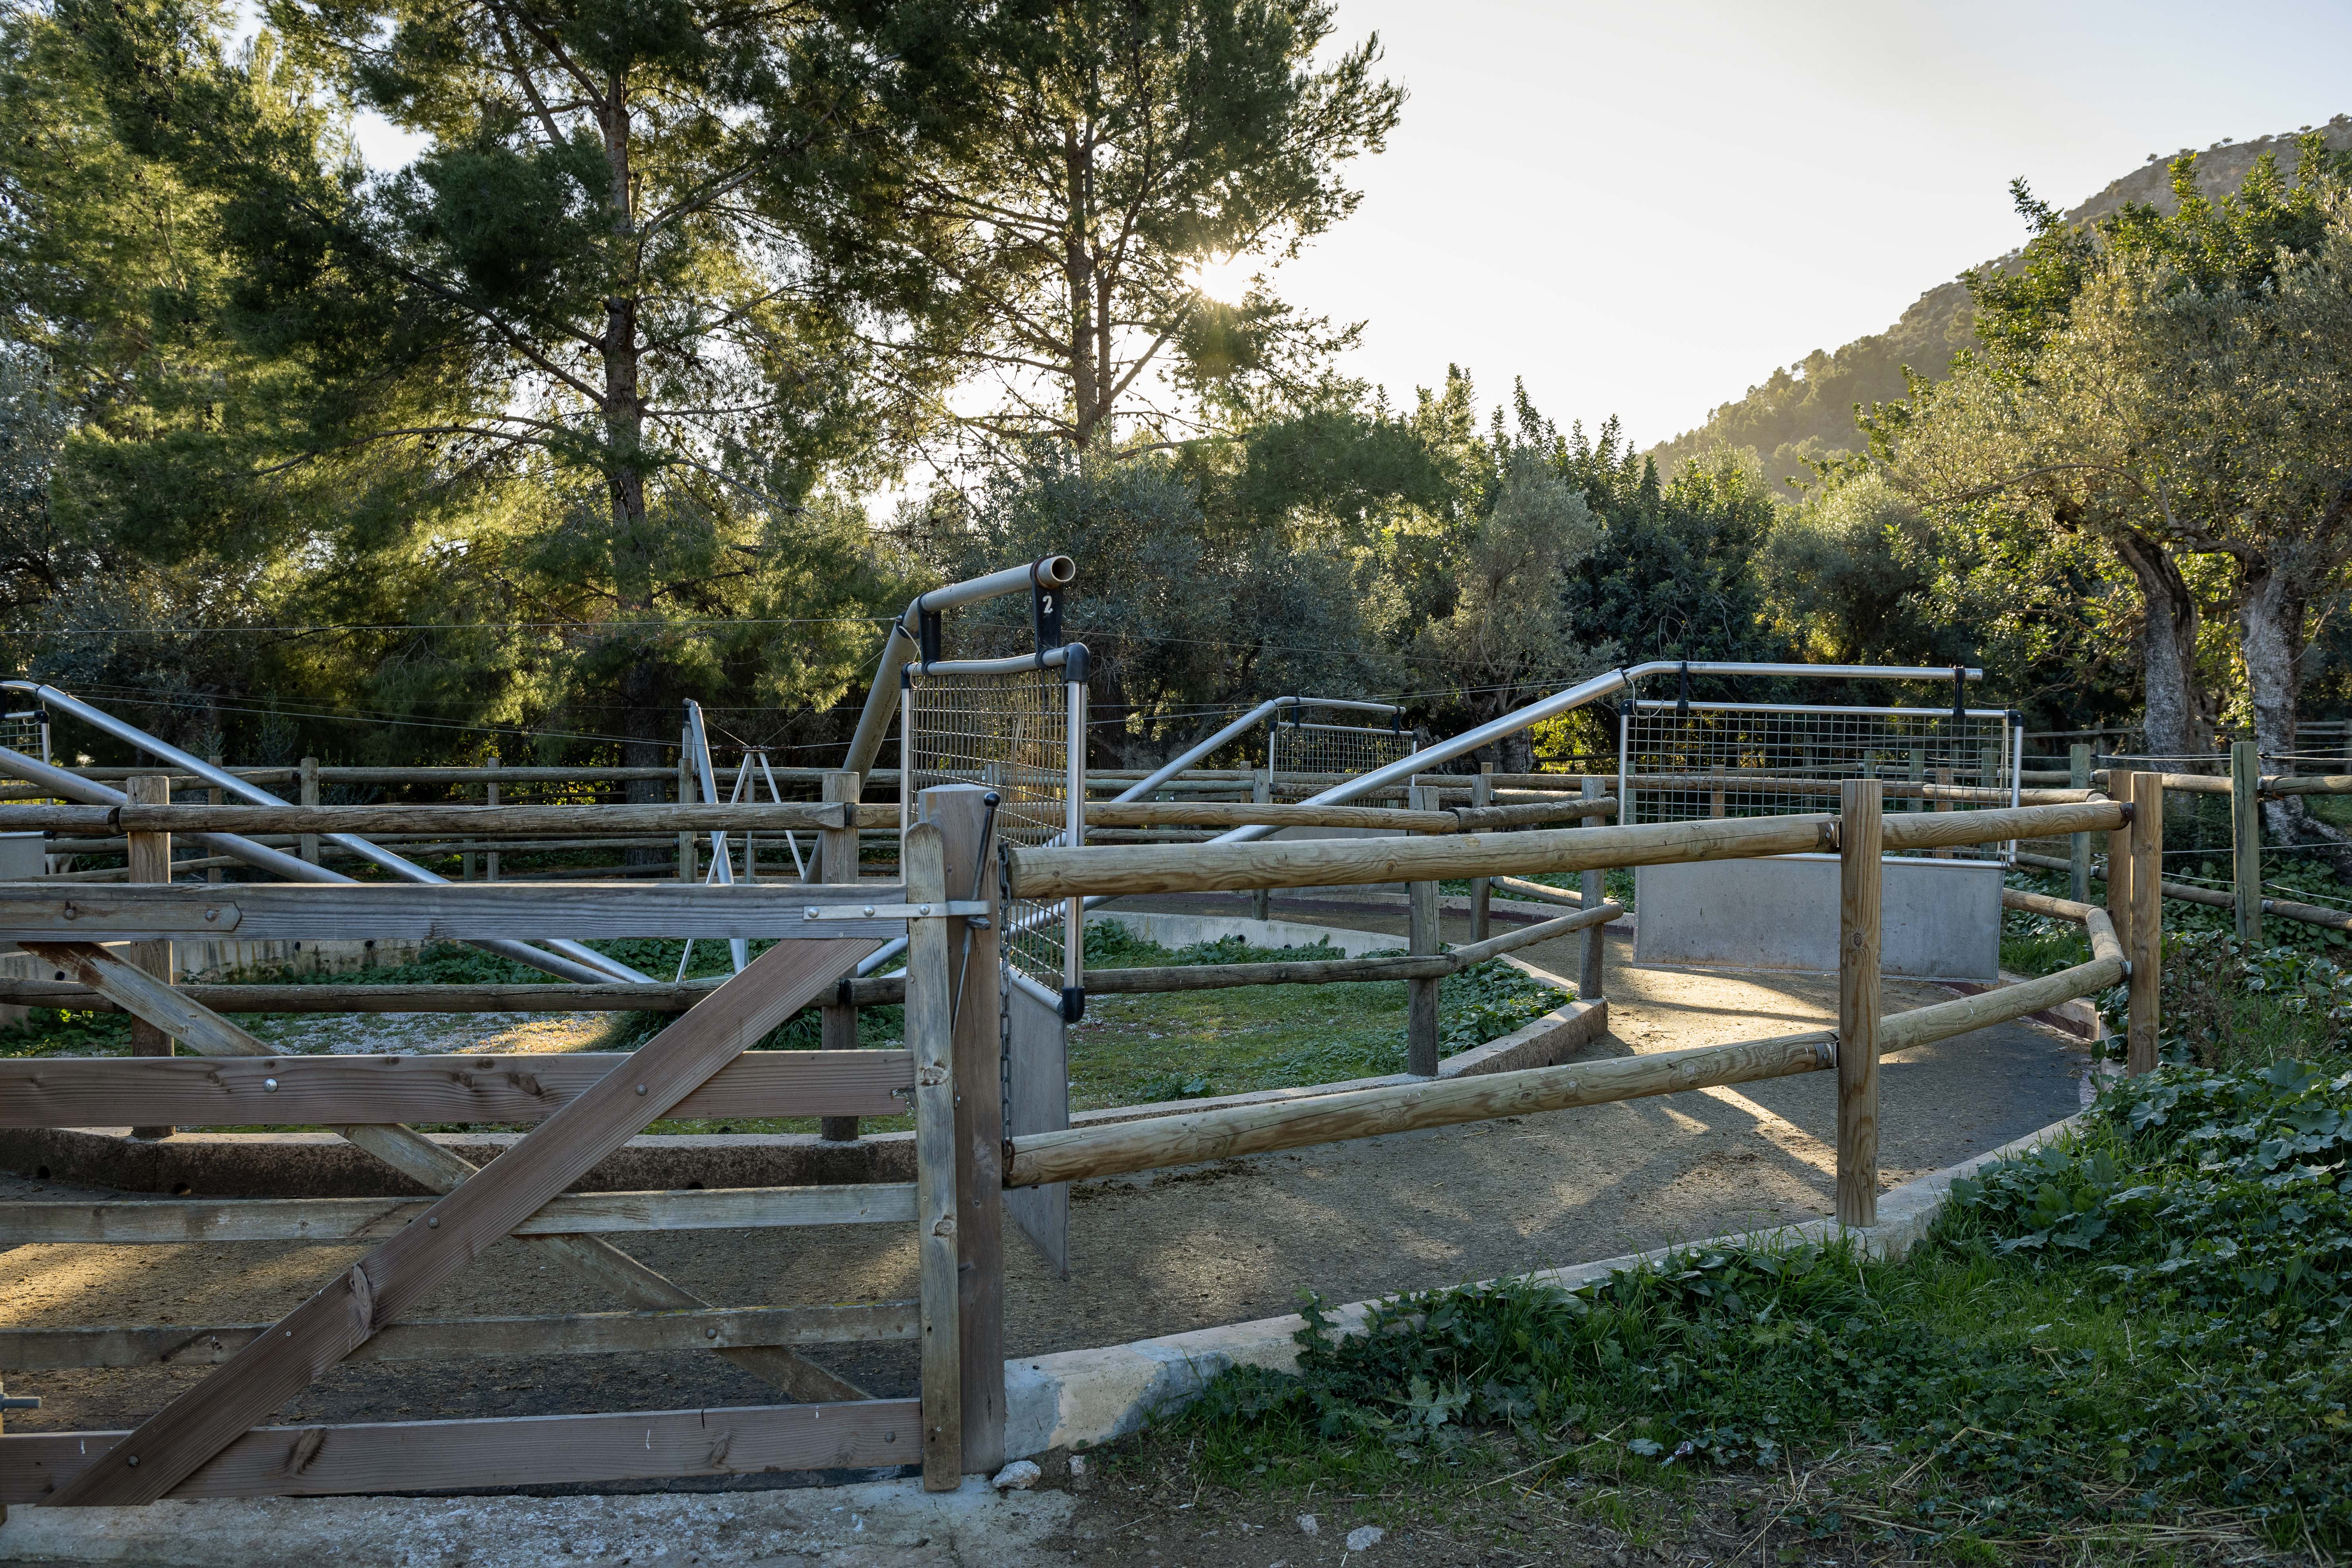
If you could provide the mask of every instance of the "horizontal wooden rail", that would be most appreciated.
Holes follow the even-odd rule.
[[[1517,899],[1582,908],[1581,894],[1575,890],[1557,888],[1515,877],[1496,876],[1490,879],[1494,891],[1499,894],[1507,893]]]
[[[436,1199],[365,1198],[174,1200],[84,1203],[16,1203],[0,1207],[0,1245],[150,1245],[275,1241],[324,1243],[378,1240],[396,1234],[433,1207]],[[635,1231],[751,1228],[912,1222],[916,1215],[912,1184],[856,1184],[841,1185],[560,1194],[511,1231],[516,1236],[601,1234]]]
[[[1009,1142],[1005,1160],[1005,1185],[1019,1187],[1166,1168],[1255,1153],[1822,1070],[1832,1065],[1834,1033],[1821,1032],[1628,1058],[1348,1091],[1272,1104],[1234,1107],[1142,1121],[1030,1135]]]
[[[2352,931],[2352,911],[2265,897],[2260,900],[2263,912],[2329,929]],[[2164,880],[2160,885],[2162,898],[2219,909],[2233,909],[2235,899],[2230,891]],[[2070,871],[2071,861],[2021,851],[2017,858],[2018,863],[2042,869]],[[2090,873],[2094,879],[2105,881],[2105,868],[2095,865]]]
[[[867,1304],[780,1308],[772,1307],[415,1321],[390,1324],[346,1358],[352,1362],[441,1360],[530,1355],[625,1353],[882,1342],[913,1339],[919,1335],[919,1302],[909,1300]],[[267,1323],[215,1326],[178,1324],[0,1329],[0,1366],[26,1372],[167,1365],[203,1366],[220,1363],[272,1326]]]
[[[1613,795],[1591,798],[1564,795],[1552,800],[1524,804],[1503,804],[1490,806],[1456,808],[1450,812],[1462,832],[1493,831],[1585,816],[1615,816],[1620,805]]]
[[[1347,827],[1425,833],[1450,833],[1459,830],[1453,813],[1339,805],[1316,805],[1238,802],[1139,802],[1088,804],[1085,817],[1089,827],[1191,827],[1223,829],[1249,826],[1281,827]]]
[[[716,989],[719,979],[668,984],[378,984],[329,982],[272,984],[185,984],[173,987],[179,994],[217,1014],[324,1013],[683,1012]],[[118,1005],[91,987],[69,981],[15,979],[0,975],[0,1004],[105,1012],[120,1010]],[[871,1002],[898,998],[853,992],[854,1002]]]
[[[2119,953],[2032,980],[1990,989],[1970,996],[1890,1016],[1883,1019],[1878,1031],[1882,1054],[1927,1044],[2043,1011],[2061,1003],[2109,989],[2126,977],[2126,964]],[[2115,941],[2111,928],[2106,940]]]
[[[1729,789],[1838,798],[1843,784],[1839,779],[1780,775],[1769,773],[1632,774],[1624,782],[1628,788],[1691,792]],[[1885,798],[1918,799],[1984,805],[2011,805],[2011,795],[2007,789],[1883,779],[1879,780]],[[2079,804],[2091,799],[2095,792],[2086,789],[2021,789],[2017,805]]]
[[[1652,825],[1407,839],[1301,840],[1182,846],[1011,849],[1010,889],[1015,898],[1045,900],[1084,894],[1122,894],[1415,881],[1741,858],[1815,851],[1833,843],[1833,816],[1785,816],[1767,817],[1713,819]]]
[[[680,831],[779,832],[897,826],[895,805],[804,803],[771,804],[518,805],[403,805],[327,806],[180,804],[163,805],[0,805],[0,831],[41,831],[63,834],[120,834],[131,832],[230,832],[247,836],[281,834],[572,836],[586,833],[645,834]]]
[[[903,1399],[650,1412],[252,1428],[169,1491],[176,1499],[337,1495],[897,1466],[920,1459],[920,1402]],[[82,1470],[100,1461],[128,1432],[21,1433],[0,1436],[0,1503],[37,1504]]]
[[[1604,902],[1576,913],[1537,922],[1475,942],[1455,947],[1444,955],[1463,969],[1526,947],[1535,945],[1618,919],[1627,913],[1622,904]]]
[[[879,939],[904,932],[904,918],[860,916],[862,908],[895,909],[903,894],[899,887],[871,882],[834,886],[769,883],[722,886],[652,882],[585,881],[572,883],[255,883],[121,885],[51,890],[37,883],[0,883],[0,938],[23,942],[204,939],[272,940],[467,940],[488,937],[871,937]]]
[[[1074,848],[1013,848],[1008,858],[1013,895],[1030,899],[1429,880],[1764,857],[1834,848],[1837,819],[1828,815],[1789,815],[1417,839],[1318,840]],[[1885,846],[1889,851],[1958,846],[2076,832],[2109,830],[2128,820],[2128,806],[2093,800],[2073,805],[1891,816],[1885,820]]]
[[[566,1053],[489,1058],[471,1056],[310,1056],[273,1058],[141,1058],[0,1059],[0,1127],[320,1125],[412,1122],[505,1123],[541,1121],[630,1059],[621,1054]],[[912,1057],[907,1050],[748,1051],[694,1090],[668,1114],[681,1118],[885,1116],[907,1113],[914,1079]]]

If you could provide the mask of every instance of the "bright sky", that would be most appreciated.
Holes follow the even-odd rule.
[[[1350,39],[1375,29],[1411,98],[1387,154],[1354,166],[1365,200],[1355,216],[1275,279],[1294,303],[1369,326],[1349,370],[1408,399],[1414,385],[1438,384],[1449,360],[1471,367],[1489,405],[1523,375],[1539,407],[1561,424],[1618,413],[1643,446],[1683,431],[1780,365],[1890,325],[1927,288],[2021,242],[2005,186],[2017,174],[2062,207],[2074,205],[2157,153],[2315,125],[2352,108],[2352,5],[2200,1],[1852,0],[1337,0],[1339,26]]]

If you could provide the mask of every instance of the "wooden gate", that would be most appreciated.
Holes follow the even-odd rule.
[[[323,1124],[440,1197],[18,1204],[0,1222],[0,1244],[375,1240],[374,1248],[267,1329],[172,1325],[0,1330],[0,1363],[16,1368],[150,1364],[208,1347],[219,1364],[134,1430],[0,1435],[0,1502],[121,1505],[164,1499],[466,1489],[916,1464],[933,1490],[1003,1458],[997,892],[978,788],[929,790],[905,841],[903,885],[223,884],[82,887],[0,884],[0,939],[15,941],[199,1057],[0,1061],[0,1126]],[[617,1057],[288,1058],[104,945],[231,934],[252,938],[783,938],[636,1051]],[[287,1401],[354,1352],[385,1356],[594,1352],[709,1349],[772,1383],[792,1402],[747,1407],[293,1426],[262,1425]],[[580,1194],[566,1189],[662,1116],[873,1116],[902,1113],[910,1099],[917,1128],[914,1184]],[[604,1239],[629,1230],[911,1223],[919,1234],[920,1301],[797,1309],[713,1307]],[[830,991],[856,962],[902,931],[908,941],[906,1049],[743,1053],[769,1031]],[[413,1321],[415,1305],[493,1244],[508,1237],[633,1311],[488,1321]],[[875,1399],[796,1353],[798,1345],[919,1337],[920,1398]],[[415,1121],[538,1122],[509,1150],[479,1170],[406,1125]]]

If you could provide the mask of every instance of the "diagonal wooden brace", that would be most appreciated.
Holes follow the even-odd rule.
[[[383,1325],[406,1310],[814,996],[877,943],[856,938],[780,942],[482,1171],[436,1203],[423,1220],[387,1241],[70,1480],[49,1500],[53,1505],[138,1504],[162,1498],[253,1425],[329,1370]],[[64,956],[120,981],[116,962],[100,952],[93,964],[79,944],[45,944],[51,963]]]
[[[95,943],[29,943],[26,950],[181,1041],[198,1055],[256,1057],[281,1056],[234,1023]],[[593,1237],[517,1237],[511,1239],[638,1309],[667,1311],[711,1305],[612,1244]],[[478,1167],[404,1124],[337,1126],[333,1131],[435,1193],[446,1194],[475,1173]],[[864,1391],[786,1348],[733,1348],[716,1352],[803,1403],[864,1399]]]

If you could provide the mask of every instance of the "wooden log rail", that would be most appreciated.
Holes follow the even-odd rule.
[[[1496,829],[1572,817],[1615,815],[1617,803],[1612,796],[1591,801],[1564,795],[1557,799],[1494,807],[1420,810],[1332,805],[1229,803],[1138,803],[1089,805],[1086,810],[1088,827],[1228,829],[1254,825],[1273,827],[1345,827],[1424,834],[1450,834]]]
[[[2257,784],[2258,794],[2270,798],[2294,795],[2352,794],[2352,774],[2292,775],[2261,775]],[[2157,774],[2167,792],[2228,795],[2232,793],[2233,781],[2226,775],[2215,775],[2167,773]],[[2093,778],[2104,789],[2111,778],[2106,769],[2094,772]]]
[[[1626,788],[1682,791],[1745,788],[1754,791],[1838,798],[1843,780],[1787,775],[1758,772],[1633,774],[1624,780]],[[1885,799],[1902,798],[2004,806],[2011,805],[2010,792],[2004,789],[1880,779]],[[2094,798],[2094,790],[2063,788],[2060,789],[2021,789],[2017,804],[2022,805],[2078,804]]]
[[[1013,895],[1026,899],[1432,880],[1810,853],[1836,848],[1836,817],[1826,815],[1792,815],[1439,838],[1278,841],[1193,846],[1012,849],[1008,873]],[[2125,805],[2094,800],[2079,804],[1941,814],[1901,814],[1885,818],[1883,841],[1889,851],[1959,846],[2082,831],[2111,830],[2129,819]]]
[[[167,805],[0,805],[0,830],[113,836],[133,832],[229,832],[249,837],[261,834],[452,835],[517,837],[711,831],[774,832],[898,826],[896,805],[840,803],[535,805],[410,805],[349,806]]]
[[[2260,911],[2325,928],[2352,931],[2352,912],[2265,896],[2259,900]],[[2231,909],[2237,901],[2231,891],[2168,881],[2160,883],[2162,898],[2219,909]],[[2070,871],[2072,863],[2053,857],[2021,852],[2017,858],[2021,864],[2049,870]],[[2089,872],[2090,879],[2104,882],[2109,875],[2105,868],[2094,866]]]

